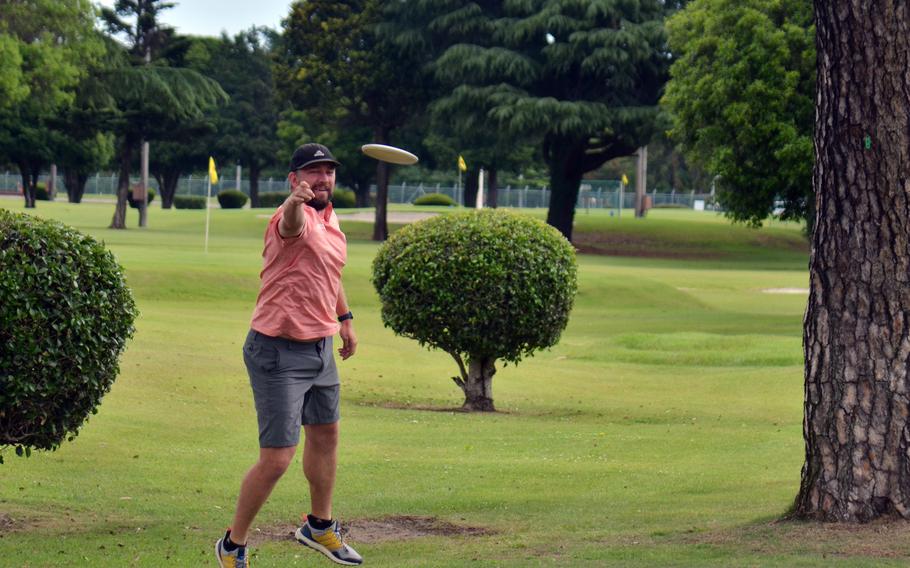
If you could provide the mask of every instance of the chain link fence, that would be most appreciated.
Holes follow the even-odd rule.
[[[586,209],[616,209],[622,204],[623,209],[635,208],[635,189],[623,188],[619,180],[582,180],[576,207]],[[508,185],[497,188],[497,206],[516,208],[548,208],[551,191],[545,187],[514,187]],[[463,203],[464,188],[459,186],[402,183],[389,185],[389,204],[411,204],[416,198],[429,193],[440,193],[448,196],[458,203]],[[700,209],[712,209],[714,204],[713,194],[692,191],[686,192],[660,192],[653,190],[646,193],[651,199],[651,207],[674,207]],[[88,178],[85,188],[86,200],[96,197],[109,198],[116,194],[118,174],[100,172]],[[179,179],[176,194],[204,196],[207,190],[206,177],[189,175]],[[0,194],[17,194],[21,179],[16,172],[5,172],[0,175]],[[259,178],[259,192],[288,192],[287,179]],[[213,193],[236,186],[236,178],[222,177],[219,184],[212,189]],[[57,175],[57,192],[65,198],[66,190],[63,178]],[[240,190],[248,195],[250,187],[248,179],[241,179]],[[157,181],[151,178],[148,185],[160,193]],[[131,177],[131,186],[140,183],[140,177]],[[38,182],[47,182],[49,175],[41,174]],[[375,197],[376,187],[371,186],[371,195]]]

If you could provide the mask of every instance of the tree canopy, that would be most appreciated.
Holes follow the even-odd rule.
[[[337,131],[364,125],[372,130],[372,140],[361,141],[389,144],[393,132],[416,117],[427,102],[427,92],[417,63],[376,33],[382,19],[384,2],[380,0],[357,0],[342,3],[325,0],[296,1],[285,23],[277,73],[279,85],[295,109],[306,111],[308,117],[322,125],[331,124]],[[376,162],[377,194],[373,240],[384,240],[388,235],[386,212],[389,168],[384,162]],[[337,153],[341,163],[358,159],[345,151]],[[351,146],[359,153],[359,144]],[[319,131],[320,125],[311,129]]]
[[[671,136],[680,143],[689,157],[717,177],[718,197],[730,218],[758,225],[780,204],[786,219],[812,218],[812,188],[815,70],[814,30],[811,4],[795,0],[695,0],[668,21],[671,49],[676,57],[664,100],[675,119]]]
[[[542,155],[549,168],[552,194],[547,221],[571,239],[575,205],[582,175],[615,157],[629,155],[650,138],[659,126],[659,102],[669,62],[663,23],[667,5],[655,0],[633,0],[619,3],[606,0],[525,0],[508,2],[416,2],[403,7],[404,23],[413,22],[410,36],[436,34],[428,40],[442,46],[433,66],[437,77],[449,90],[433,105],[436,111],[457,119],[466,128],[502,129],[515,139],[528,136],[540,138]]]
[[[94,10],[88,0],[37,0],[33,2],[0,2],[0,158],[17,165],[22,176],[26,207],[34,207],[35,185],[40,170],[50,164],[55,151],[55,136],[52,122],[75,101],[77,87],[91,65],[103,52],[102,40],[94,29]]]

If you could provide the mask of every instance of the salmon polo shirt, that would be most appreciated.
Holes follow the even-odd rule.
[[[335,335],[341,329],[337,319],[336,309],[342,270],[346,262],[346,238],[330,203],[322,212],[306,205],[302,207],[306,219],[304,231],[299,237],[283,238],[277,230],[283,213],[283,204],[273,215],[265,232],[261,286],[251,324],[251,329],[269,336],[303,340],[316,339]]]

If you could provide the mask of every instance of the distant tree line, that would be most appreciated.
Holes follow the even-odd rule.
[[[96,8],[87,0],[37,0],[0,3],[0,161],[19,169],[27,207],[33,207],[38,172],[55,163],[62,169],[70,201],[79,202],[89,173],[108,166],[121,174],[111,227],[125,228],[130,175],[138,170],[143,141],[151,144],[149,171],[159,184],[162,207],[171,208],[179,176],[205,169],[209,154],[221,165],[241,165],[249,176],[251,202],[258,205],[258,179],[264,175],[283,175],[285,158],[302,141],[317,139],[332,147],[345,167],[339,169],[339,182],[353,189],[359,206],[376,205],[375,240],[387,238],[386,201],[392,168],[363,157],[358,148],[366,141],[402,145],[420,154],[422,168],[455,171],[459,155],[466,160],[464,203],[474,204],[479,169],[487,170],[487,203],[495,208],[501,179],[522,175],[545,180],[552,192],[547,221],[570,239],[579,186],[585,176],[625,174],[628,159],[641,145],[652,144],[651,185],[669,188],[705,186],[721,173],[735,219],[754,220],[782,193],[796,216],[804,210],[801,161],[806,151],[802,139],[788,142],[785,124],[777,137],[757,136],[754,142],[784,145],[740,176],[709,150],[725,144],[722,137],[707,138],[700,129],[705,119],[679,102],[700,94],[685,87],[686,73],[699,12],[707,5],[735,14],[735,3],[701,0],[692,3],[643,0],[624,2],[563,0],[391,2],[387,0],[297,0],[279,30],[256,28],[220,38],[182,36],[160,22],[160,13],[174,4],[160,0],[118,0],[112,8]],[[779,23],[790,45],[802,40],[788,26],[792,20],[801,23],[802,14],[770,18],[770,37]],[[779,173],[756,188],[757,198],[736,190],[766,167]],[[676,43],[671,50],[665,22],[673,16]],[[666,89],[673,60],[680,87]],[[369,202],[372,184],[378,188],[375,203]],[[776,158],[787,167],[774,168]]]

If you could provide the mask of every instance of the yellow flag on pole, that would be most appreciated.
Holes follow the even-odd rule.
[[[623,174],[622,177],[622,183],[625,185],[629,185],[629,180],[626,175],[627,174]]]
[[[464,159],[463,156],[459,155],[458,160],[458,167],[460,171],[465,172],[467,171],[467,167]]]
[[[213,157],[209,157],[209,174],[210,180],[212,184],[218,184],[218,175],[216,169],[215,163]]]

